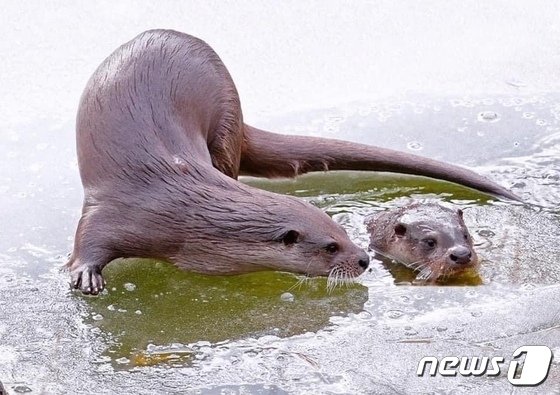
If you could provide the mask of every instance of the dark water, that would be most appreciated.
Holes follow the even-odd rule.
[[[359,283],[327,293],[325,278],[302,281],[299,277],[281,273],[259,273],[235,277],[208,277],[182,272],[162,262],[133,260],[114,263],[106,269],[109,290],[98,298],[85,297],[69,291],[67,273],[59,271],[70,249],[81,205],[81,189],[76,165],[72,124],[41,120],[2,131],[0,197],[0,378],[11,392],[54,393],[278,393],[296,393],[512,392],[505,370],[499,378],[439,377],[416,378],[416,366],[423,356],[504,356],[508,361],[514,349],[525,344],[544,344],[560,356],[560,95],[437,99],[422,97],[391,103],[355,103],[346,107],[291,114],[259,126],[279,130],[332,137],[385,146],[472,167],[522,196],[530,204],[516,205],[498,202],[480,193],[452,184],[419,178],[352,172],[307,175],[297,180],[275,181],[248,179],[242,180],[257,187],[298,196],[319,206],[346,228],[353,241],[366,248],[368,241],[363,220],[369,213],[397,206],[411,198],[450,202],[462,207],[482,263],[477,279],[458,279],[453,286],[412,286],[410,272],[375,261]],[[533,392],[557,394],[560,388],[560,362],[555,358],[547,382]]]

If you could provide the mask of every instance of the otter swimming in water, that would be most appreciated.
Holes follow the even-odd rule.
[[[414,203],[406,206],[381,212],[366,218],[367,229],[370,235],[370,248],[381,255],[399,262],[419,272],[418,279],[432,281],[438,278],[453,275],[478,265],[478,256],[474,250],[472,238],[464,222],[462,210],[448,208],[436,203]]]

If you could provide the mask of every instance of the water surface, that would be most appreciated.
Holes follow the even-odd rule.
[[[146,3],[134,1],[74,3],[51,0],[24,3],[10,0],[2,2],[0,54],[0,285],[0,379],[11,393],[144,394],[165,393],[250,394],[493,393],[514,392],[503,371],[499,378],[416,377],[416,366],[423,356],[504,356],[508,362],[517,346],[544,343],[560,356],[560,52],[560,3],[552,1],[443,2],[432,0],[414,4],[408,1],[352,1],[352,6],[336,1],[269,3],[175,1]],[[67,273],[60,271],[71,248],[83,198],[75,155],[74,119],[81,91],[97,65],[116,47],[142,31],[157,27],[172,28],[199,36],[214,47],[230,71],[240,93],[246,122],[283,133],[332,137],[388,147],[471,167],[521,195],[527,205],[506,204],[457,185],[418,178],[350,172],[315,174],[288,181],[242,180],[254,186],[306,199],[327,212],[364,248],[369,244],[363,221],[368,214],[419,199],[441,200],[462,207],[482,262],[477,281],[465,278],[443,286],[414,286],[414,273],[375,260],[359,283],[327,293],[325,279],[306,280],[286,273],[258,273],[235,277],[207,277],[182,272],[163,262],[135,260],[111,264],[106,270],[108,291],[96,299],[70,292]],[[556,356],[546,383],[537,388],[514,389],[519,392],[560,393],[560,364]]]
[[[352,393],[450,390],[448,378],[415,378],[417,362],[425,355],[510,355],[521,344],[545,344],[560,353],[560,270],[559,161],[560,144],[558,95],[468,99],[447,97],[434,100],[413,98],[401,103],[357,103],[341,108],[289,114],[270,120],[268,124],[292,132],[286,125],[296,125],[301,133],[374,143],[470,166],[512,189],[530,203],[523,205],[505,203],[461,186],[420,178],[356,172],[313,174],[294,180],[277,181],[242,179],[250,185],[303,198],[320,207],[346,228],[352,240],[366,248],[369,241],[362,220],[374,211],[394,207],[412,199],[444,201],[462,207],[482,262],[478,283],[462,278],[449,285],[421,286],[412,284],[413,274],[375,260],[359,283],[327,293],[325,278],[302,281],[301,277],[282,273],[257,273],[233,277],[209,277],[182,272],[166,263],[147,260],[117,261],[105,269],[109,289],[97,299],[70,292],[67,273],[60,271],[70,249],[81,203],[81,191],[73,151],[72,124],[50,125],[47,133],[35,132],[44,125],[30,123],[10,133],[0,152],[8,171],[1,174],[0,207],[5,226],[0,234],[0,337],[0,375],[9,388],[37,392],[87,392],[96,387],[101,392],[180,392],[189,389],[213,394],[225,390],[254,393],[313,392]],[[503,375],[495,380],[456,377],[454,383],[467,391],[508,391],[512,388]],[[540,389],[551,392],[558,389],[560,367],[555,359],[548,381]],[[479,114],[492,110],[500,119],[489,122]],[[378,116],[384,107],[392,108],[390,116]]]

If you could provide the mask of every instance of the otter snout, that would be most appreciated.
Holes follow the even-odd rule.
[[[368,268],[370,261],[369,255],[364,251],[362,251],[358,258],[358,264],[361,268],[365,270]]]
[[[447,260],[452,264],[463,265],[470,264],[473,256],[472,251],[468,248],[464,246],[456,246],[448,250],[448,255]]]

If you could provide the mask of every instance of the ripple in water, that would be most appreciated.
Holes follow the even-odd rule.
[[[422,150],[423,148],[422,144],[416,141],[412,141],[407,143],[407,148],[411,150],[416,150],[414,151]]]
[[[493,231],[486,229],[482,229],[477,232],[480,236],[485,237],[491,237],[495,236],[495,233]]]
[[[484,112],[479,113],[477,119],[481,122],[492,122],[490,123],[496,122],[500,120],[500,118],[499,114],[493,111],[482,111]]]
[[[389,318],[393,319],[397,319],[403,316],[404,313],[402,311],[398,310],[388,310],[384,315]]]

